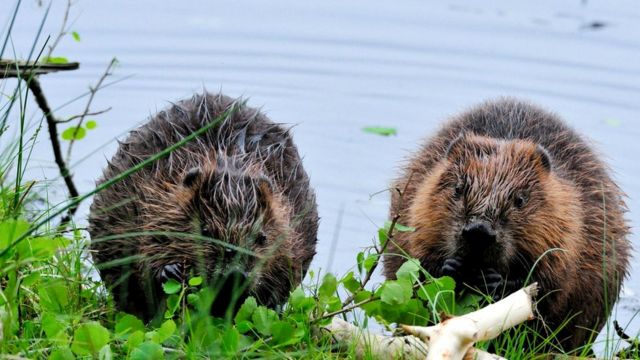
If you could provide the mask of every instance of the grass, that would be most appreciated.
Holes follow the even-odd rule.
[[[104,359],[263,358],[308,358],[317,359],[350,358],[355,356],[354,344],[335,344],[331,335],[317,329],[330,321],[330,316],[342,316],[364,328],[373,320],[390,329],[396,323],[424,325],[438,321],[441,313],[458,314],[476,308],[482,299],[479,295],[456,298],[451,278],[434,279],[422,269],[417,261],[409,259],[398,272],[398,279],[373,286],[368,282],[381,260],[381,254],[395,231],[413,231],[392,221],[379,230],[376,244],[354,255],[353,271],[343,274],[309,272],[305,283],[292,291],[288,303],[278,311],[258,305],[253,298],[246,299],[237,313],[223,318],[210,317],[208,308],[216,294],[197,275],[184,283],[170,281],[163,287],[168,299],[166,309],[160,321],[149,324],[116,309],[108,291],[96,277],[88,252],[87,232],[74,228],[58,228],[55,223],[66,210],[179,147],[197,136],[198,132],[95,189],[73,200],[54,206],[47,202],[47,186],[39,188],[36,182],[23,178],[33,144],[40,135],[37,124],[35,134],[27,136],[28,91],[22,82],[17,82],[14,89],[2,89],[0,100],[0,145],[0,304],[0,353],[0,357],[16,359],[48,358],[53,359],[97,358]],[[478,344],[512,359],[530,359],[543,346],[553,344],[554,338],[544,338],[525,325],[489,344]],[[2,40],[2,53],[10,48],[9,34],[17,9]],[[6,124],[17,124],[17,131],[10,136]]]

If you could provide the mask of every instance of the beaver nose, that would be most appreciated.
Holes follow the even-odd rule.
[[[214,301],[211,308],[211,315],[215,317],[222,317],[228,314],[234,314],[244,302],[248,296],[248,273],[241,270],[235,269],[226,273],[219,281],[216,287],[218,290]]]
[[[484,248],[493,244],[496,240],[496,233],[492,226],[486,222],[480,221],[466,225],[462,232],[461,236],[464,242],[471,246],[475,248]]]

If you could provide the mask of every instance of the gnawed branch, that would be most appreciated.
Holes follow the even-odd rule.
[[[427,327],[411,326],[401,326],[408,336],[394,337],[373,334],[337,318],[332,318],[332,323],[322,329],[331,333],[337,344],[346,347],[355,346],[356,355],[360,358],[370,355],[381,358],[390,358],[403,357],[407,359],[463,359],[467,358],[482,359],[503,359],[500,357],[472,347],[476,342],[490,340],[496,337],[505,331],[521,323],[534,318],[534,299],[538,291],[538,286],[534,283],[489,306],[468,314],[461,316],[449,318],[436,325]]]

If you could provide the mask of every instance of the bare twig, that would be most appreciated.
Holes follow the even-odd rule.
[[[57,120],[57,123],[60,124],[67,123],[84,116],[95,116],[103,114],[111,110],[113,108],[111,107],[104,108],[105,109],[93,112],[89,112],[72,116],[64,120]]]
[[[103,73],[95,85],[89,87],[90,94],[83,112],[75,117],[80,119],[77,124],[74,130],[73,135],[70,140],[66,155],[66,162],[69,163],[71,155],[73,146],[75,143],[76,137],[86,117],[91,115],[90,108],[96,94],[98,90],[100,90],[102,85],[106,78],[112,75],[112,70],[117,64],[117,60],[114,56],[111,60]]]
[[[54,50],[62,39],[67,35],[69,30],[67,26],[69,18],[70,10],[73,4],[72,0],[67,0],[67,2],[63,19],[60,30],[55,39],[49,47],[49,50],[45,60],[51,57]]]
[[[388,245],[393,239],[394,231],[400,217],[400,213],[396,212],[392,219],[389,229],[387,233],[387,239],[383,244],[382,248],[375,247],[376,251],[379,256],[373,264],[370,270],[366,273],[364,278],[361,282],[359,289],[355,291],[343,301],[342,306],[344,308],[351,303],[354,299],[359,290],[364,289],[366,285],[370,280],[377,267],[381,260],[382,255],[387,251]],[[394,190],[398,192],[401,199],[402,199],[413,177],[413,173],[411,173],[409,177],[402,190],[395,188]]]

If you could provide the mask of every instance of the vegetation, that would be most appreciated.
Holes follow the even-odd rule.
[[[348,358],[354,355],[353,344],[336,344],[331,335],[321,330],[334,316],[340,316],[364,328],[374,322],[389,330],[396,324],[429,324],[439,321],[441,313],[460,314],[475,308],[486,298],[476,294],[456,299],[454,282],[449,278],[433,278],[422,269],[416,260],[408,259],[398,272],[398,279],[377,285],[370,283],[388,243],[393,240],[394,232],[414,230],[398,223],[397,216],[379,230],[374,244],[355,255],[353,270],[344,275],[310,272],[306,283],[293,291],[287,304],[277,311],[259,305],[249,297],[236,313],[223,318],[211,318],[208,308],[215,295],[200,277],[193,277],[184,283],[171,280],[163,286],[168,298],[163,320],[146,326],[139,318],[116,311],[108,292],[97,278],[87,252],[87,233],[71,223],[77,205],[102,188],[81,195],[76,192],[67,166],[73,144],[97,126],[92,117],[109,110],[91,111],[91,101],[118,62],[111,60],[105,72],[85,96],[87,104],[83,113],[60,120],[39,104],[44,113],[43,119],[37,124],[27,124],[29,97],[35,96],[33,84],[39,73],[27,72],[17,77],[14,88],[7,89],[9,82],[3,82],[0,100],[0,251],[0,353],[0,357],[16,359],[48,358],[53,359],[98,358],[158,359],[167,358],[298,358]],[[67,154],[58,164],[61,176],[71,194],[69,200],[59,204],[47,202],[47,184],[23,178],[33,147],[45,125],[57,135],[57,125],[71,123],[61,134],[51,139],[53,148],[60,152],[60,140],[69,141]],[[530,333],[523,327],[492,344],[492,350],[508,358],[530,358],[537,349],[526,346]],[[81,35],[66,28],[67,12],[60,36],[54,39],[47,55],[44,47],[37,51],[37,37],[28,60],[38,63],[67,63],[66,58],[53,56],[54,47],[66,33],[78,42]],[[200,133],[194,134],[101,187],[106,187],[189,141]],[[1,41],[0,57],[5,56],[9,42],[11,22]],[[395,135],[395,129],[372,127],[364,131],[384,135]]]

